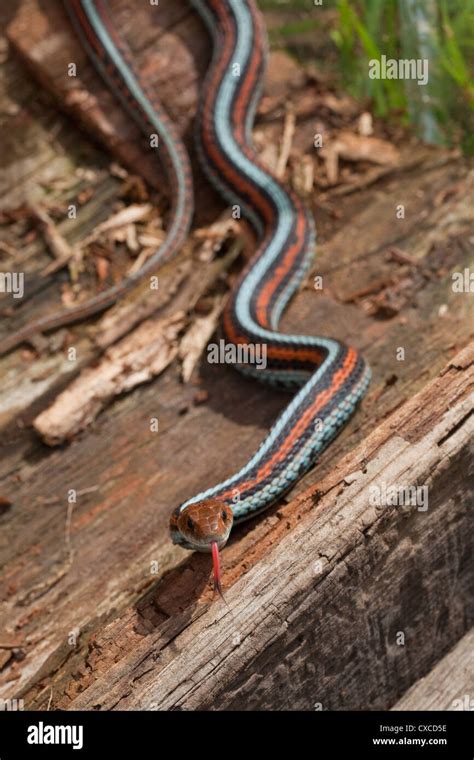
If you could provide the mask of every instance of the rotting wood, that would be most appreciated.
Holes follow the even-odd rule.
[[[60,353],[28,365],[13,356],[7,364],[18,365],[19,374],[10,368],[2,391],[5,413],[22,412],[20,423],[3,430],[1,468],[6,476],[0,493],[13,504],[5,515],[5,626],[24,637],[26,657],[3,670],[0,680],[4,694],[23,688],[30,678],[38,683],[52,671],[64,675],[59,664],[65,656],[69,667],[84,668],[83,649],[75,653],[62,643],[70,629],[80,627],[85,642],[118,610],[126,609],[153,581],[149,568],[151,560],[159,562],[160,575],[183,558],[179,549],[170,547],[166,525],[172,505],[226,476],[253,451],[286,399],[243,380],[221,366],[214,372],[203,366],[201,381],[209,393],[210,403],[193,409],[193,388],[180,386],[173,374],[119,403],[88,436],[47,459],[27,428],[28,420],[43,409],[62,374],[70,371],[70,363]],[[312,483],[318,484],[348,450],[405,399],[417,392],[442,367],[443,359],[470,336],[468,295],[454,294],[447,277],[420,281],[416,304],[394,320],[380,321],[366,318],[356,306],[337,304],[329,295],[303,289],[291,307],[282,327],[288,331],[335,335],[362,348],[373,368],[374,378],[369,396],[349,427],[292,493],[300,493]],[[391,247],[393,224],[379,224],[387,204],[383,192],[363,204],[372,210],[372,218],[365,211],[350,218],[345,239],[329,258],[324,248],[318,260],[326,283],[344,282],[344,265],[351,267],[355,278],[366,280],[364,266],[374,271],[384,265],[384,240]],[[65,493],[72,485],[79,489],[98,484],[96,494],[79,500],[73,521],[73,539],[77,547],[76,563],[50,593],[32,605],[18,606],[18,598],[54,576],[58,554],[62,555]],[[208,566],[201,556],[186,560],[193,573],[175,576],[162,605],[167,612],[149,612],[151,621],[171,615],[170,631],[175,633],[180,624],[180,609],[207,592]],[[227,547],[226,560],[231,570],[245,555],[248,568],[257,559],[280,514],[284,516],[282,526],[298,524],[287,504],[268,511],[258,524],[249,525],[240,541]],[[454,237],[444,238],[443,257],[428,257],[429,267],[441,263],[446,272],[468,260],[455,242],[466,226],[469,193],[454,195],[449,201]],[[427,172],[425,203],[463,173],[456,163]],[[196,282],[204,277],[194,263],[193,278],[176,295],[172,308],[188,308],[198,297]],[[396,180],[390,190],[393,197],[415,199],[416,188],[426,181],[424,174]],[[408,224],[403,249],[426,256],[425,233]],[[160,416],[160,438],[148,434],[150,416]],[[212,281],[221,263],[221,258],[204,269]],[[174,263],[160,275],[164,293]],[[397,346],[405,347],[407,361],[395,361]],[[60,627],[50,618],[51,604],[56,606]],[[395,275],[411,271],[393,262]],[[438,314],[439,303],[448,306],[443,319]],[[364,251],[371,245],[372,255],[364,261]],[[26,401],[37,398],[31,409],[25,408]],[[125,624],[124,638],[128,641],[129,629]],[[135,610],[129,616],[135,625]]]
[[[127,335],[107,350],[105,354],[95,366],[83,369],[77,378],[44,410],[33,420],[33,426],[44,442],[51,446],[62,444],[87,427],[113,398],[159,375],[178,355],[182,361],[182,375],[184,382],[188,382],[208,342],[218,325],[219,318],[225,303],[225,296],[219,296],[209,314],[197,318],[183,337],[178,346],[178,336],[187,322],[184,311],[175,310],[169,317],[144,317],[167,304],[190,270],[189,265],[177,269],[176,279],[172,279],[172,289],[159,298],[153,293],[154,300],[149,296],[144,296],[133,309],[130,304],[120,304],[112,315],[106,315],[102,329],[96,342],[103,349],[122,335]],[[196,278],[192,277],[195,299],[204,292],[212,281],[211,277],[223,272],[225,268],[238,254],[242,247],[242,239],[237,239],[225,257],[218,260],[201,282],[195,282]]]
[[[228,607],[214,605],[172,641],[174,646],[161,648],[152,633],[143,644],[150,657],[141,649],[72,701],[70,707],[108,707],[157,709],[218,707],[222,709],[281,707],[312,709],[319,702],[325,709],[387,707],[417,674],[428,668],[436,652],[428,639],[444,650],[451,636],[462,633],[469,624],[467,609],[472,597],[470,556],[469,509],[472,497],[465,472],[473,430],[472,395],[474,346],[470,348],[470,367],[462,372],[450,369],[380,427],[338,469],[340,474],[361,472],[346,488],[333,480],[333,488],[320,501],[314,492],[305,496],[317,505],[288,537],[283,539],[226,592]],[[369,504],[369,487],[389,485],[428,485],[431,495],[427,513],[415,508],[375,508]],[[133,683],[116,678],[124,665],[127,674],[133,671]],[[397,631],[405,632],[405,647],[396,647]],[[434,406],[445,411],[433,420]],[[438,552],[443,551],[445,565],[440,567]]]
[[[429,673],[414,684],[393,707],[394,711],[415,710],[474,710],[474,629],[471,629],[434,667]]]
[[[151,318],[144,321],[129,335],[108,349],[98,365],[87,369],[58,396],[50,407],[42,412],[33,422],[34,428],[48,445],[57,445],[71,439],[75,435],[91,423],[99,413],[113,398],[160,374],[174,359],[178,351],[178,336],[185,324],[186,318],[184,312],[179,312],[168,318]]]
[[[129,299],[119,303],[105,314],[99,321],[94,336],[94,343],[102,349],[106,348],[128,333],[145,319],[165,306],[176,294],[180,287],[189,275],[191,268],[191,261],[188,259],[181,263],[176,265],[175,270],[171,272],[165,288],[158,289],[158,292],[150,291],[133,301]]]
[[[50,683],[54,689],[53,707],[72,709],[231,709],[288,708],[312,710],[319,704],[325,709],[388,709],[409,686],[432,668],[440,653],[446,651],[472,626],[472,532],[469,528],[472,493],[466,471],[472,464],[474,349],[473,344],[455,357],[438,377],[379,426],[361,445],[345,457],[319,485],[311,488],[282,511],[263,540],[248,554],[244,535],[231,545],[224,556],[227,605],[217,602],[180,608],[184,588],[200,585],[200,564],[194,556],[156,586],[136,608],[131,608],[84,641],[82,652],[64,652],[44,670],[39,689],[36,679],[22,694],[31,706],[44,707],[44,687]],[[382,493],[391,486],[428,488],[429,504],[386,506],[374,504],[373,487]],[[227,559],[237,547],[239,560],[229,569]]]

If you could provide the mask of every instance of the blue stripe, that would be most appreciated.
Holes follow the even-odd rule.
[[[101,43],[107,54],[121,75],[127,87],[165,144],[178,180],[178,187],[176,195],[176,212],[167,237],[173,237],[181,222],[181,218],[185,210],[185,185],[186,181],[182,166],[182,157],[177,153],[174,141],[159,118],[155,110],[146,96],[132,71],[127,64],[109,36],[106,28],[96,10],[93,0],[82,0],[83,8]],[[101,65],[102,73],[106,76],[105,70]],[[95,57],[97,64],[100,65],[100,61]],[[139,122],[142,128],[144,123]]]

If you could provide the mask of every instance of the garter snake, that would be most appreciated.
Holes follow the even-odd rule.
[[[251,130],[265,70],[267,47],[264,24],[253,0],[190,0],[207,26],[213,45],[213,58],[205,80],[196,121],[197,150],[208,177],[228,202],[239,207],[255,229],[258,241],[257,249],[232,290],[223,315],[224,341],[235,346],[264,344],[267,362],[264,371],[249,364],[236,366],[243,373],[276,387],[296,392],[251,459],[227,479],[188,499],[171,513],[170,530],[172,541],[189,549],[213,553],[215,587],[220,591],[219,551],[226,543],[233,525],[254,516],[272,504],[301,478],[350,417],[369,385],[370,369],[357,351],[332,338],[279,333],[277,324],[287,303],[308,273],[314,254],[315,230],[312,216],[299,196],[280,182],[259,159],[252,143]],[[115,29],[105,0],[66,0],[66,6],[75,27],[101,76],[147,135],[157,132],[160,139],[159,156],[165,167],[174,198],[166,241],[134,277],[73,309],[38,321],[0,343],[2,354],[38,331],[46,330],[87,317],[109,306],[180,247],[189,232],[193,211],[193,196],[190,163],[176,129],[158,100],[135,67],[127,48]]]

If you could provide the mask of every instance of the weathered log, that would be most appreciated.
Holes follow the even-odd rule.
[[[429,671],[438,657],[472,625],[473,586],[472,481],[466,476],[472,464],[474,349],[473,345],[452,360],[439,377],[382,423],[357,449],[345,457],[322,482],[291,503],[285,515],[276,520],[257,556],[242,557],[240,566],[224,574],[226,601],[179,610],[180,589],[194,569],[190,562],[160,582],[138,609],[129,609],[84,643],[85,664],[76,652],[62,653],[63,663],[47,663],[54,676],[24,695],[34,706],[42,705],[51,684],[54,706],[71,709],[237,709],[262,708],[337,709],[388,708],[417,679]]]
[[[426,676],[415,683],[391,709],[398,711],[405,710],[474,710],[474,629],[470,630],[434,667]]]

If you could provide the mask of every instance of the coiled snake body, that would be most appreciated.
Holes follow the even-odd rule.
[[[243,372],[273,386],[297,391],[295,396],[277,420],[255,454],[236,474],[192,497],[175,509],[170,521],[171,540],[189,549],[213,552],[215,586],[220,590],[219,551],[225,544],[233,525],[261,512],[296,483],[345,424],[368,387],[371,371],[357,351],[331,338],[281,334],[277,329],[280,315],[308,271],[313,257],[315,238],[313,219],[299,197],[280,183],[259,160],[252,145],[251,130],[265,67],[266,39],[262,20],[253,0],[192,0],[213,38],[213,59],[205,83],[197,121],[198,152],[209,178],[231,204],[238,204],[259,235],[259,248],[239,279],[226,306],[222,323],[226,342],[234,344],[260,344],[266,348],[266,370],[250,365],[236,367]],[[139,272],[141,278],[177,250],[187,235],[192,215],[192,186],[189,160],[173,125],[134,67],[126,47],[113,28],[104,0],[67,0],[66,5],[94,63],[118,97],[148,134],[155,131],[161,137],[159,155],[164,162],[174,197],[171,225],[165,243]],[[42,321],[0,343],[0,351],[8,350],[36,330],[47,329],[82,318],[108,306],[136,282],[136,277],[76,308],[76,314],[64,313]]]

